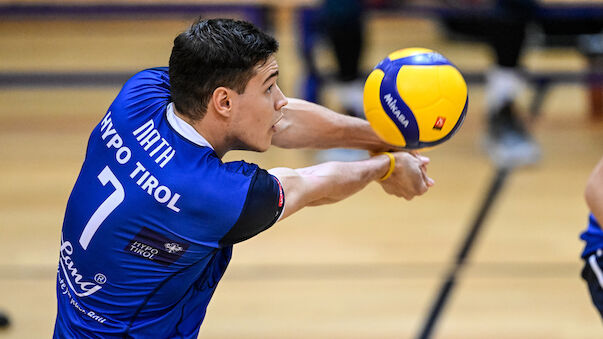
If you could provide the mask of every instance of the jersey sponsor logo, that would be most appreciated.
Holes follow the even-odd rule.
[[[64,241],[61,238],[60,258],[59,263],[66,281],[68,285],[75,295],[79,297],[85,297],[93,294],[102,288],[99,283],[92,282],[83,280],[83,275],[79,272],[75,262],[72,257],[74,249],[72,244],[68,241]],[[104,284],[107,279],[103,274],[99,273],[95,276],[102,277],[102,283]]]
[[[166,204],[167,207],[176,212],[180,212],[180,208],[175,205],[180,197],[180,194],[174,192],[168,187],[164,185],[160,185],[159,179],[158,179],[148,171],[146,169],[138,160],[136,163],[136,168],[130,173],[130,178],[135,179],[137,185],[155,199],[159,204]]]
[[[123,138],[119,134],[114,127],[113,122],[111,116],[111,111],[109,111],[103,119],[100,124],[101,128],[100,128],[102,140],[106,140],[109,137],[111,137],[106,144],[106,148],[115,148],[116,152],[115,156],[117,162],[123,165],[127,163],[130,159],[132,155],[130,148],[124,145]]]
[[[169,253],[176,253],[182,251],[183,249],[179,244],[175,243],[166,243],[165,242],[164,247],[168,252]]]
[[[131,254],[142,257],[148,260],[167,266],[171,264],[177,260],[185,253],[190,244],[177,242],[164,236],[161,234],[146,227],[143,227],[139,232],[129,243],[124,249]]]
[[[98,322],[102,324],[107,320],[104,316],[102,316],[93,311],[85,309],[78,301],[74,299],[69,290],[65,281],[61,276],[60,271],[57,278],[57,283],[60,289],[60,294],[67,297],[70,305],[76,310]],[[59,303],[62,301],[59,299]]]

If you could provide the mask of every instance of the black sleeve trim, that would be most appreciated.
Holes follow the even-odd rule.
[[[269,174],[266,170],[258,169],[252,179],[242,211],[237,221],[225,236],[220,241],[221,246],[229,245],[246,240],[256,235],[272,226],[280,217],[284,208],[284,196],[281,184],[276,177]]]

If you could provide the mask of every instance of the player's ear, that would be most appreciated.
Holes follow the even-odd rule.
[[[211,99],[211,101],[217,113],[224,117],[230,117],[233,104],[232,99],[232,90],[225,87],[219,87],[214,90]]]

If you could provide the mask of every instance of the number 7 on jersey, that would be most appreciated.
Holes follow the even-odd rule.
[[[91,217],[83,230],[79,240],[80,245],[86,250],[92,238],[102,223],[112,211],[116,209],[118,205],[122,203],[125,197],[125,192],[122,185],[108,166],[106,166],[98,175],[99,180],[104,187],[109,182],[114,186],[115,190],[98,208]]]

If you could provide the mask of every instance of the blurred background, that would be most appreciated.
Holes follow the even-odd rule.
[[[279,83],[285,95],[317,101],[343,114],[363,115],[357,107],[365,75],[388,53],[404,47],[426,47],[442,53],[461,70],[469,84],[469,108],[464,126],[450,141],[424,153],[432,159],[428,171],[437,183],[427,194],[409,202],[384,194],[379,185],[371,184],[364,191],[337,205],[307,208],[252,239],[236,246],[230,266],[211,302],[200,336],[210,338],[412,338],[419,337],[465,240],[481,211],[484,218],[461,268],[428,336],[435,338],[602,338],[603,328],[580,274],[582,266],[580,233],[586,228],[588,212],[583,196],[586,179],[603,153],[601,73],[603,68],[602,1],[541,1],[525,15],[509,16],[521,31],[503,30],[505,36],[522,37],[516,65],[500,64],[500,50],[507,50],[505,41],[492,48],[492,34],[484,34],[484,28],[496,24],[498,1],[322,1],[318,0],[208,1],[20,1],[0,0],[0,310],[11,323],[0,331],[0,338],[50,338],[56,313],[55,283],[61,225],[66,202],[83,160],[87,138],[129,76],[145,68],[167,65],[174,36],[188,27],[197,16],[241,18],[252,21],[275,35],[281,45],[277,57],[280,67]],[[225,160],[245,159],[265,167],[303,167],[325,160],[367,158],[367,153],[343,151],[327,153],[310,150],[285,150],[273,148],[264,154],[233,152]],[[522,159],[500,157],[487,142],[501,107],[511,102],[513,122],[531,151]],[[501,167],[505,175],[488,209],[481,210]],[[495,73],[501,70],[513,80],[497,82]],[[504,99],[495,94],[510,92]]]

